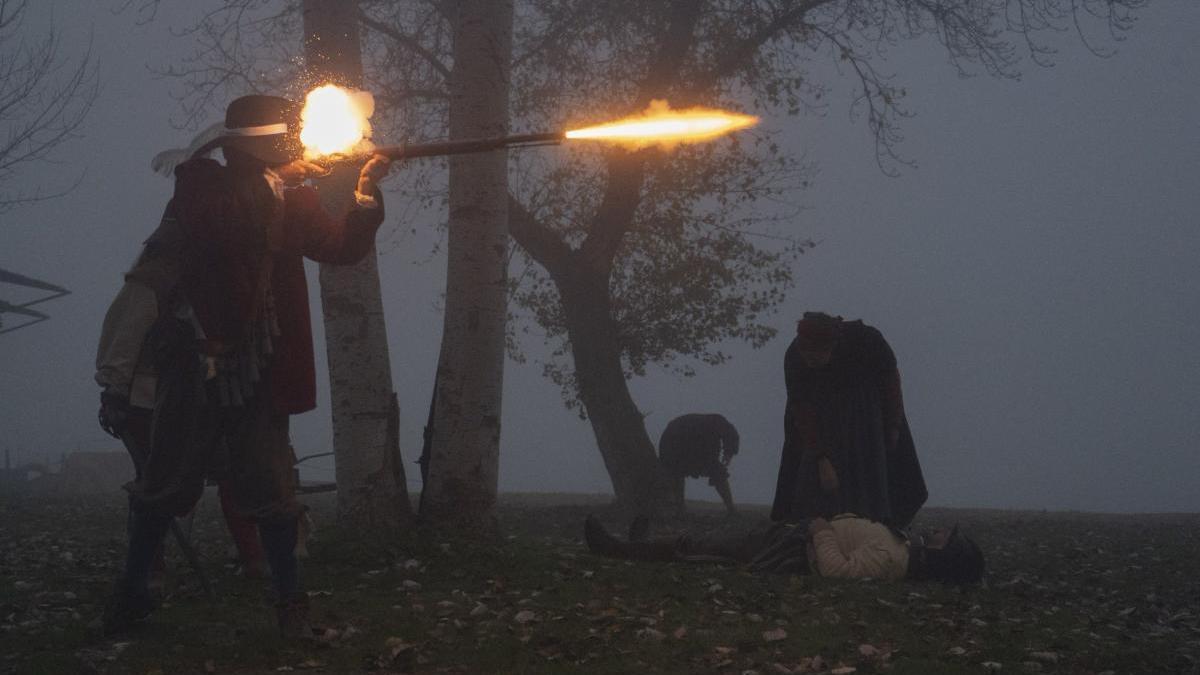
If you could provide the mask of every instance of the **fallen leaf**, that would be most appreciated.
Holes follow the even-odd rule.
[[[786,631],[782,628],[771,629],[773,630],[764,631],[762,634],[763,639],[768,642],[773,642],[786,639],[788,635]]]
[[[513,620],[518,623],[522,624],[526,624],[536,620],[538,615],[534,611],[525,609],[518,612],[514,615]]]
[[[644,640],[655,641],[662,641],[667,637],[666,634],[651,627],[647,627],[637,630],[636,635],[637,637]]]
[[[391,649],[400,649],[402,650],[414,647],[415,645],[409,643],[402,638],[398,637],[389,637],[385,642],[385,646]]]

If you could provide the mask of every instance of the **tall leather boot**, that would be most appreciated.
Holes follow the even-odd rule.
[[[280,633],[286,639],[312,639],[314,634],[309,618],[309,604],[307,594],[300,590],[297,560],[295,555],[298,527],[296,518],[260,521],[259,530],[267,560],[270,565],[277,595],[276,613]]]
[[[170,517],[134,511],[130,518],[128,547],[124,573],[117,583],[112,595],[105,605],[102,621],[104,635],[111,636],[125,632],[144,619],[154,610],[155,604],[149,590],[149,579],[156,555],[161,551],[163,542],[171,521]]]

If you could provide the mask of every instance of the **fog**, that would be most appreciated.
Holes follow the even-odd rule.
[[[759,351],[737,343],[721,346],[735,358],[686,380],[657,371],[631,384],[653,439],[673,416],[689,412],[721,412],[740,429],[742,450],[730,466],[735,501],[769,503],[782,444],[783,356],[798,315],[812,308],[863,320],[883,331],[899,359],[907,411],[934,505],[1108,511],[1200,511],[1200,231],[1200,41],[1200,2],[1157,2],[1140,12],[1140,21],[1109,59],[1090,54],[1073,34],[1060,35],[1053,69],[1025,63],[1020,81],[960,77],[933,40],[901,45],[885,65],[904,82],[915,117],[902,122],[901,154],[917,164],[891,179],[878,168],[866,123],[849,117],[850,81],[834,91],[826,116],[764,119],[795,153],[805,153],[820,169],[812,188],[790,197],[803,206],[793,232],[819,242],[796,265],[797,286],[772,320],[780,336]],[[53,319],[0,337],[0,448],[10,448],[16,462],[57,458],[64,452],[119,448],[97,427],[93,358],[101,320],[141,242],[155,226],[173,184],[149,171],[149,159],[160,150],[185,145],[192,134],[172,128],[174,82],[156,77],[148,66],[170,64],[191,52],[192,44],[169,30],[186,24],[185,10],[166,10],[146,26],[100,2],[39,2],[27,30],[42,30],[50,14],[63,32],[68,57],[91,42],[101,81],[99,98],[79,137],[57,154],[57,162],[30,166],[19,181],[25,188],[80,183],[67,195],[0,214],[0,267],[67,287],[73,294],[38,307]],[[445,257],[433,249],[442,236],[436,216],[401,222],[395,207],[378,238],[394,383],[400,398],[403,454],[410,463],[418,455],[439,345]],[[588,424],[568,409],[535,362],[545,349],[528,341],[529,364],[506,363],[500,488],[505,491],[609,492],[611,488]],[[300,455],[330,450],[328,387],[320,380],[318,410],[293,418],[293,443]],[[716,493],[701,481],[690,481],[689,497],[716,500]],[[332,479],[331,463],[306,467],[309,477]],[[320,321],[316,322],[318,372],[325,370]],[[21,301],[25,291],[0,286],[0,298]],[[410,489],[420,488],[415,464],[407,463]],[[311,296],[316,306],[315,269],[309,268]]]

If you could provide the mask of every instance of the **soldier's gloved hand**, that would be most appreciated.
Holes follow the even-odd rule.
[[[391,160],[386,156],[379,154],[374,154],[366,163],[360,171],[357,187],[357,191],[360,195],[373,196],[378,183],[387,175],[391,167]]]
[[[130,404],[127,397],[107,391],[103,391],[100,396],[101,401],[98,416],[99,425],[104,431],[115,438],[121,438],[129,419]]]
[[[290,187],[294,187],[311,178],[320,178],[330,175],[330,170],[323,166],[302,159],[274,168],[275,173],[283,180],[284,184]]]

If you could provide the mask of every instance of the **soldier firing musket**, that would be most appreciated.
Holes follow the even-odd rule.
[[[230,103],[223,127],[209,127],[187,150],[161,153],[152,164],[156,171],[175,173],[175,193],[106,316],[98,352],[96,380],[101,386],[101,427],[118,437],[130,438],[130,419],[146,419],[137,478],[130,486],[132,514],[125,570],[105,611],[104,629],[112,635],[147,617],[153,606],[147,584],[154,556],[174,517],[188,512],[200,497],[208,470],[219,448],[228,448],[227,476],[236,509],[256,522],[276,587],[278,628],[285,637],[311,637],[307,595],[301,590],[296,560],[297,524],[303,508],[296,500],[288,416],[315,408],[315,367],[303,258],[334,264],[353,264],[368,254],[384,215],[379,183],[393,160],[552,144],[588,139],[638,147],[701,141],[752,125],[758,118],[706,109],[671,111],[665,102],[655,102],[643,115],[587,128],[495,138],[376,148],[369,141],[373,99],[369,93],[325,85],[310,92],[304,105],[274,96],[245,96]],[[343,162],[362,164],[351,208],[338,218],[325,212],[308,180],[328,175],[328,164]],[[206,156],[220,148],[225,164]]]

